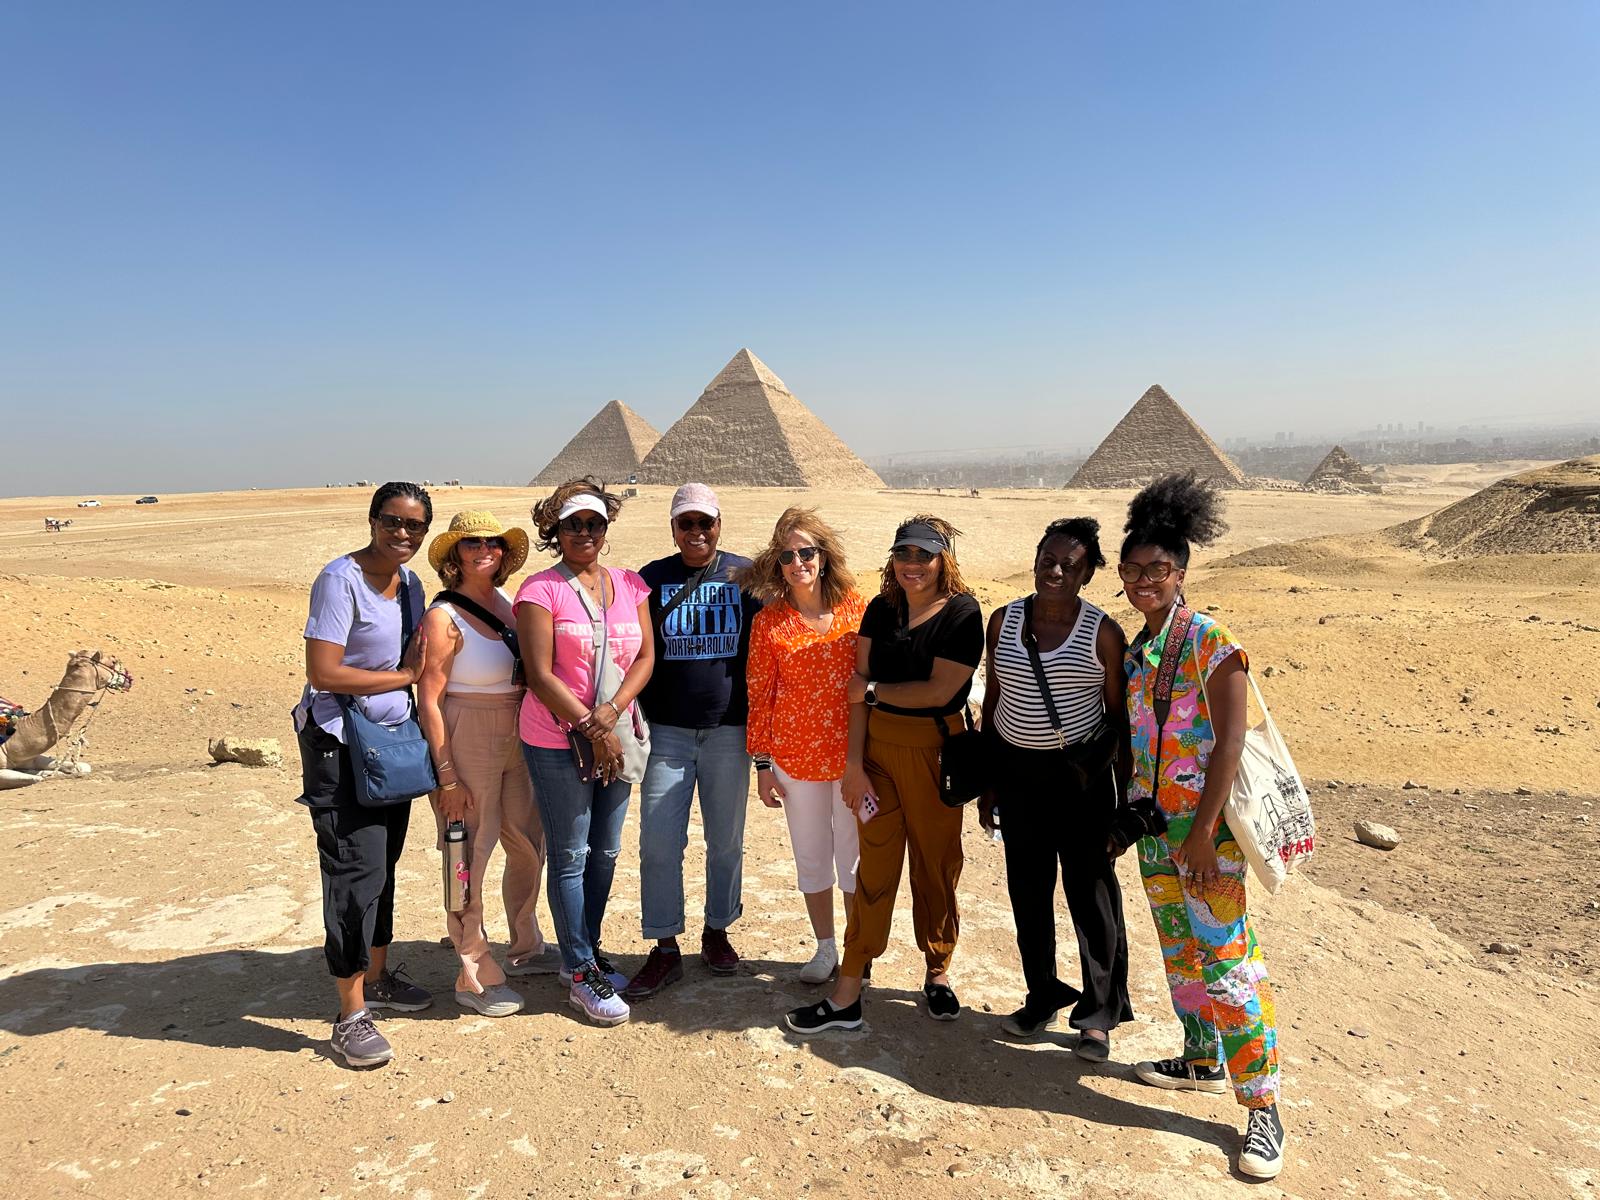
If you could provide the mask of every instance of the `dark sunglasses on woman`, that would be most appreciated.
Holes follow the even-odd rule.
[[[503,551],[507,550],[507,542],[502,538],[497,536],[489,537],[466,536],[459,539],[458,545],[469,551],[488,549]]]
[[[780,564],[786,566],[792,564],[797,557],[804,563],[811,563],[820,552],[820,548],[813,546],[808,546],[797,549],[787,549],[779,553],[778,558]]]
[[[1121,580],[1126,583],[1137,583],[1142,576],[1154,583],[1161,583],[1170,577],[1175,568],[1170,562],[1156,561],[1148,564],[1142,564],[1126,562],[1119,563],[1117,570]]]
[[[926,564],[932,561],[936,555],[922,548],[910,546],[902,546],[893,548],[892,555],[894,561],[907,564]]]
[[[426,533],[430,527],[427,522],[411,519],[406,519],[389,513],[380,513],[377,520],[384,529],[390,532],[399,532],[402,528],[407,533],[413,536],[420,536]]]
[[[609,525],[609,520],[598,515],[583,516],[575,514],[563,519],[559,522],[560,531],[570,534],[585,534],[596,536],[605,533]]]
[[[676,525],[679,530],[686,533],[696,531],[709,532],[715,527],[716,519],[704,516],[693,517],[685,515],[676,518]]]

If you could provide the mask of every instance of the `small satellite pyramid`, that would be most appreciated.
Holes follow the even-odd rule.
[[[712,485],[818,487],[849,489],[879,489],[885,483],[811,411],[789,392],[781,380],[748,349],[740,349],[706,388],[694,405],[664,434],[645,458],[639,477],[646,483],[675,485],[694,480]]]
[[[1363,465],[1340,446],[1335,445],[1307,478],[1304,486],[1310,490],[1340,492],[1360,492],[1375,493],[1381,490],[1377,480]]]
[[[642,461],[661,436],[652,426],[624,403],[612,399],[597,413],[529,483],[530,487],[555,486],[572,479],[593,475],[602,481],[620,481],[640,471]]]
[[[1159,385],[1153,385],[1129,410],[1067,483],[1068,488],[1110,488],[1139,487],[1170,473],[1193,471],[1200,478],[1225,488],[1248,486],[1243,472]]]

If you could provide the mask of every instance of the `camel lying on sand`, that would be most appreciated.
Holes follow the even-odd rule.
[[[79,717],[107,691],[131,690],[132,678],[115,659],[98,651],[78,650],[69,657],[66,672],[43,707],[22,717],[10,737],[0,743],[0,790],[28,786],[57,772],[58,762],[46,753],[72,730]]]

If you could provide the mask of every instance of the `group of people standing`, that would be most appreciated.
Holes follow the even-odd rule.
[[[1275,1017],[1265,969],[1244,905],[1246,864],[1222,817],[1245,733],[1246,655],[1222,624],[1182,603],[1188,555],[1223,531],[1217,495],[1190,475],[1154,482],[1132,501],[1116,572],[1144,624],[1133,640],[1081,593],[1105,561],[1094,519],[1052,521],[1035,548],[1033,592],[984,616],[955,559],[955,527],[926,513],[900,524],[867,599],[836,532],[813,509],[789,508],[753,560],[722,550],[720,502],[703,483],[679,487],[668,511],[675,552],[631,572],[602,563],[623,502],[592,478],[565,483],[532,508],[533,537],[484,513],[459,513],[427,549],[443,588],[430,607],[409,564],[433,524],[430,496],[414,483],[387,483],[372,497],[369,544],[328,564],[313,584],[306,638],[307,686],[295,716],[323,882],[327,961],[340,995],[332,1048],[353,1066],[386,1062],[394,1052],[372,1020],[375,1009],[420,1010],[433,998],[386,959],[409,804],[366,808],[357,800],[341,717],[352,704],[371,720],[398,724],[415,711],[438,777],[431,799],[439,829],[464,824],[474,886],[446,926],[459,961],[456,1002],[485,1016],[509,1016],[524,1004],[508,977],[560,972],[571,1004],[601,1026],[626,1022],[631,1006],[684,978],[684,868],[692,797],[699,795],[707,851],[701,962],[713,975],[735,974],[740,960],[727,932],[742,914],[743,838],[752,765],[761,804],[783,810],[815,949],[797,977],[832,990],[784,1017],[799,1036],[860,1027],[873,962],[885,952],[906,861],[927,1016],[953,1022],[962,1010],[949,973],[958,941],[963,812],[940,796],[943,747],[967,731],[974,673],[985,670],[980,730],[990,779],[978,803],[980,824],[1000,831],[1027,995],[1001,1025],[1014,1038],[1039,1037],[1067,1007],[1080,1058],[1108,1061],[1113,1029],[1130,1018],[1127,941],[1115,859],[1135,844],[1185,1042],[1180,1056],[1135,1064],[1137,1078],[1158,1087],[1234,1093],[1250,1112],[1240,1170],[1269,1178],[1282,1166]],[[600,940],[633,786],[640,789],[641,934],[655,945],[632,977],[616,969]],[[511,943],[501,963],[490,950],[477,883],[497,846],[506,854],[502,888]],[[1081,989],[1057,975],[1054,897],[1059,871],[1079,948]],[[558,561],[505,592],[534,542]],[[543,871],[559,955],[546,942],[534,914]],[[836,890],[846,923],[837,936]]]

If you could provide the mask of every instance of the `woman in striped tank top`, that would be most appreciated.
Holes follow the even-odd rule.
[[[1061,1008],[1073,1005],[1069,1023],[1080,1031],[1075,1053],[1090,1062],[1108,1060],[1110,1031],[1133,1015],[1127,988],[1128,954],[1121,896],[1107,839],[1126,784],[1129,755],[1122,660],[1126,640],[1118,624],[1079,594],[1103,563],[1096,520],[1075,517],[1050,523],[1037,547],[1034,568],[1035,594],[994,611],[988,624],[983,727],[995,736],[995,782],[979,803],[981,824],[993,829],[997,805],[1003,832],[1008,886],[1028,995],[1022,1007],[1003,1021],[1010,1035],[1030,1039],[1050,1028]],[[1078,944],[1083,981],[1081,992],[1057,976],[1054,898],[1058,865]],[[1038,652],[1037,669],[1029,649],[1030,640]],[[1049,696],[1039,684],[1042,670]]]

